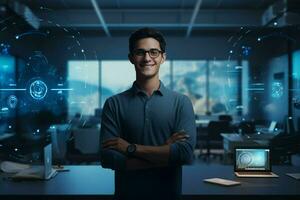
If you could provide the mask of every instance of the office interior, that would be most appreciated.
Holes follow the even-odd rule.
[[[102,107],[107,98],[131,87],[135,77],[134,68],[128,60],[128,38],[133,31],[142,27],[152,27],[161,31],[166,39],[167,61],[160,67],[160,79],[167,88],[188,96],[193,105],[197,130],[197,142],[194,154],[194,164],[187,166],[183,184],[183,198],[204,196],[208,198],[215,198],[217,194],[224,194],[217,186],[211,186],[204,192],[197,192],[199,188],[189,185],[188,181],[193,175],[205,178],[219,176],[220,166],[229,171],[225,178],[233,179],[234,147],[266,147],[271,149],[271,160],[274,167],[280,166],[293,172],[300,172],[300,28],[300,3],[296,0],[245,0],[241,1],[209,0],[122,1],[118,0],[64,0],[38,1],[24,0],[6,1],[2,0],[0,6],[0,159],[35,165],[42,162],[43,156],[42,149],[48,143],[52,143],[53,165],[71,166],[70,174],[74,166],[82,166],[87,172],[101,170],[99,152]],[[262,187],[244,193],[233,191],[232,195],[248,196],[277,194],[289,197],[300,194],[296,189],[299,185],[298,181],[288,178],[283,172],[276,186],[285,188],[287,183],[290,191],[277,192],[269,189],[265,193]],[[102,198],[110,198],[113,192],[113,171],[105,170],[101,176],[108,176],[111,186]],[[13,194],[15,189],[0,192],[3,196]],[[83,188],[83,195],[89,195],[89,188]],[[20,194],[28,194],[18,184]],[[207,187],[200,177],[197,183]],[[53,189],[53,195],[65,195]],[[249,184],[256,185],[252,178]],[[91,195],[103,195],[91,192]],[[73,179],[79,183],[81,179]],[[40,182],[36,185],[41,185],[46,183]],[[47,195],[45,191],[39,195]],[[80,194],[70,192],[75,196]]]

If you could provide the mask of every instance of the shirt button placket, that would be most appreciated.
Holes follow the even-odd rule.
[[[148,127],[150,122],[149,115],[149,100],[146,100],[145,107],[145,122],[147,127]]]

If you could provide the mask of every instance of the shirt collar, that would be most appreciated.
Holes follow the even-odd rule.
[[[136,95],[140,93],[145,94],[145,93],[142,89],[141,90],[138,86],[135,80],[131,88],[131,92],[132,91],[134,95]],[[153,94],[157,93],[158,94],[162,96],[165,94],[166,90],[166,89],[163,83],[160,80],[160,84],[159,89],[154,91]]]

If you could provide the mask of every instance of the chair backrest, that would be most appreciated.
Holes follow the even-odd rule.
[[[208,139],[211,140],[217,140],[221,141],[222,139],[221,133],[226,133],[231,132],[230,127],[230,123],[227,121],[210,121],[208,125]]]
[[[233,120],[231,115],[219,115],[219,117],[218,117],[220,121],[225,121],[232,122],[232,120]]]
[[[254,134],[255,132],[255,123],[251,121],[241,121],[239,125],[239,129],[241,129],[243,134]]]

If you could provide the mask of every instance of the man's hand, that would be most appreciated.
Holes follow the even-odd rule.
[[[103,148],[109,148],[114,149],[122,153],[126,154],[126,151],[129,144],[127,141],[121,138],[112,138],[114,139],[109,139],[103,142],[102,145]]]
[[[189,139],[189,135],[188,135],[184,132],[176,132],[178,133],[174,133],[166,142],[167,146],[168,145],[172,144],[178,141],[185,141],[188,137]]]

